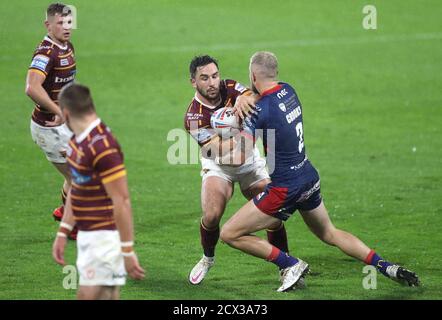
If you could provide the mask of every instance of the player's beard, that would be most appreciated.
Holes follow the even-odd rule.
[[[218,89],[214,89],[214,94],[210,95],[209,96],[208,91],[205,91],[198,87],[196,88],[198,92],[198,93],[212,104],[219,102],[220,98],[220,91],[218,87]]]

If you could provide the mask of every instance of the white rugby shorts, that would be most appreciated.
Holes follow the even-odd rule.
[[[48,161],[55,163],[66,163],[65,154],[67,150],[69,141],[73,134],[69,129],[66,124],[54,127],[44,127],[39,125],[31,120],[30,126],[31,134],[33,140],[42,150],[45,154]]]
[[[122,255],[120,238],[118,230],[99,230],[95,231],[79,231],[77,237],[77,267],[80,277],[79,282],[81,286],[121,286],[126,284],[126,272],[124,264],[124,259]]]
[[[245,166],[239,166],[239,167],[224,165],[217,165],[214,160],[202,159],[202,165],[201,176],[203,181],[207,178],[213,176],[219,177],[223,179],[232,183],[239,182],[241,190],[246,190],[248,189],[258,182],[264,179],[270,179],[269,175],[266,168],[266,163],[263,158],[259,157],[254,159],[253,163]]]

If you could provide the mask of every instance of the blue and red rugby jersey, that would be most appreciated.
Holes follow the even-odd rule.
[[[251,136],[255,141],[259,136],[264,144],[271,181],[265,192],[254,198],[255,203],[263,212],[285,220],[297,209],[309,210],[319,206],[321,198],[318,173],[306,156],[303,129],[302,107],[299,99],[293,87],[286,83],[279,83],[278,85],[262,93],[261,98],[256,105],[257,113],[245,119],[243,126],[245,136]]]

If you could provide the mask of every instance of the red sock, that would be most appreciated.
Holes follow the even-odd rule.
[[[373,250],[371,250],[367,256],[364,261],[367,265],[371,265],[372,263],[373,258],[376,254],[377,253]]]
[[[274,246],[272,246],[272,250],[268,257],[265,259],[270,262],[271,262],[275,261],[278,257],[281,251],[281,250]]]

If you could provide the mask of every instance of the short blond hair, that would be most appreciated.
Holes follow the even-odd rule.
[[[250,68],[252,65],[257,66],[256,71],[260,77],[267,79],[276,80],[278,73],[278,61],[276,55],[271,52],[259,51],[252,55],[250,62]]]

